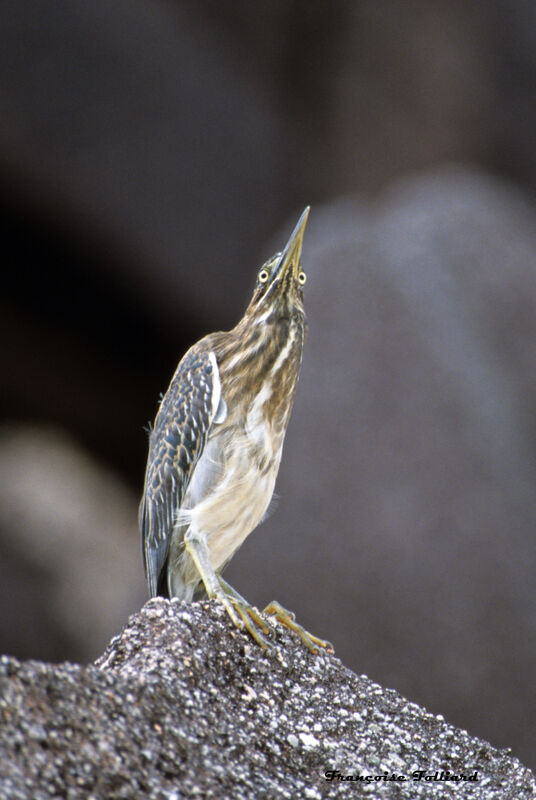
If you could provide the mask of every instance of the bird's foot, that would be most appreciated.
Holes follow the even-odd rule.
[[[311,652],[315,653],[319,652],[319,648],[324,648],[328,651],[335,653],[334,647],[330,642],[319,638],[305,630],[300,624],[296,622],[294,613],[286,609],[276,601],[273,601],[264,609],[263,613],[273,616],[282,624],[291,630],[296,632]]]
[[[244,598],[224,581],[220,577],[220,585],[221,591],[214,592],[212,596],[220,601],[223,605],[235,626],[241,629],[245,628],[255,641],[265,649],[270,649],[271,645],[267,637],[274,638],[274,632],[265,622],[256,608],[248,603]]]
[[[205,537],[196,534],[189,531],[184,540],[185,547],[195,564],[209,599],[216,599],[221,602],[235,626],[241,630],[245,628],[256,642],[267,650],[270,646],[267,636],[274,637],[274,632],[262,618],[258,610],[251,605],[213,569],[210,558],[210,554]]]

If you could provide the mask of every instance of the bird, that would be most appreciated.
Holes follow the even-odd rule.
[[[222,578],[221,572],[241,544],[265,517],[274,491],[285,436],[295,396],[307,331],[303,289],[306,279],[301,263],[302,244],[310,208],[305,208],[283,251],[274,255],[258,271],[253,294],[242,319],[230,331],[210,333],[195,344],[184,354],[162,399],[149,436],[149,450],[139,516],[146,579],[150,596],[174,597],[190,602],[205,595],[222,603],[235,626],[246,630],[261,647],[270,648],[274,633],[264,617]],[[311,634],[298,624],[293,614],[274,600],[263,611],[297,633],[313,654],[321,648],[333,650],[332,644]]]

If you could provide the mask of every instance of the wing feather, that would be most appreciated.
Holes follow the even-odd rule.
[[[202,453],[221,399],[221,386],[215,354],[200,342],[187,352],[179,364],[168,389],[161,402],[150,437],[149,451],[143,495],[139,512],[139,521],[142,538],[145,570],[150,595],[167,594],[165,569],[175,520],[198,460]]]

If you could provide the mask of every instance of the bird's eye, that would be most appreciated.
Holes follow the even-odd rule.
[[[298,277],[298,281],[301,286],[303,286],[306,282],[307,277],[306,276],[305,272],[301,271],[300,270]]]
[[[268,270],[264,268],[259,272],[258,277],[258,281],[261,283],[265,283],[268,281],[269,275]]]

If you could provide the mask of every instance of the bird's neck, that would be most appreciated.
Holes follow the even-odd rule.
[[[292,316],[273,316],[269,319],[244,317],[235,328],[224,334],[214,334],[213,348],[217,358],[224,395],[229,409],[238,408],[247,417],[253,407],[272,428],[284,435],[288,422],[294,398],[301,362],[306,329],[306,323],[304,314],[296,314]]]

